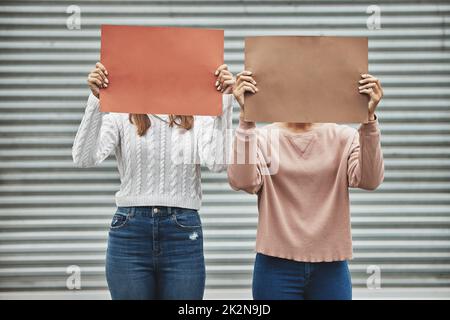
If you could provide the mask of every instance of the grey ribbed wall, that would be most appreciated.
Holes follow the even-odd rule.
[[[69,292],[65,287],[67,265],[79,265],[83,271],[81,297],[105,297],[104,255],[108,225],[114,209],[113,195],[119,184],[113,157],[98,168],[83,170],[74,168],[70,153],[74,135],[81,118],[88,93],[85,82],[87,74],[99,56],[99,25],[104,24],[166,25],[225,28],[225,59],[235,73],[243,68],[243,37],[249,35],[363,35],[369,37],[370,72],[381,78],[385,88],[385,97],[379,109],[386,166],[386,180],[377,192],[351,191],[355,256],[351,267],[356,296],[384,297],[395,291],[399,297],[414,292],[423,298],[441,291],[441,297],[449,297],[450,281],[450,53],[449,49],[450,3],[432,1],[206,1],[0,1],[0,297],[35,297],[32,293],[56,291],[54,298]],[[204,223],[207,266],[207,297],[249,297],[256,221],[255,197],[231,191],[224,175],[203,171],[204,206],[201,212]],[[377,265],[381,268],[383,289],[379,291],[364,291],[368,265]],[[82,12],[81,30],[67,30],[66,25],[66,8],[72,4],[80,5]],[[369,4],[379,4],[382,10],[382,30],[368,30],[366,9]]]

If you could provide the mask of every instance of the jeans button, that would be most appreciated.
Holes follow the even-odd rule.
[[[158,211],[158,208],[153,208],[153,213],[158,213],[159,209]]]

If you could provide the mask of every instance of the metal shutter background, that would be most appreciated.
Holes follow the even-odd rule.
[[[20,297],[59,298],[108,298],[103,269],[108,225],[114,209],[113,195],[119,183],[113,157],[95,169],[77,169],[72,165],[71,146],[88,94],[84,78],[99,56],[99,25],[103,23],[225,28],[225,59],[235,73],[243,68],[243,37],[247,35],[272,35],[281,34],[369,36],[370,56],[370,72],[381,78],[385,88],[385,97],[379,109],[386,166],[385,183],[375,192],[351,191],[355,257],[351,267],[356,298],[405,297],[450,297],[450,101],[449,2],[425,1],[342,1],[98,1],[0,1],[0,298]],[[255,198],[229,189],[225,175],[203,171],[204,204],[201,213],[204,223],[207,266],[207,298],[249,298],[256,222]],[[81,266],[82,290],[69,291],[66,287],[66,268],[70,265]],[[370,264],[381,267],[382,290],[364,290]],[[381,30],[368,30],[366,26],[368,4],[381,6]],[[81,30],[66,29],[67,7],[73,4],[81,7]]]

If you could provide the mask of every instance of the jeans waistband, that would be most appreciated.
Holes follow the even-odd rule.
[[[153,217],[156,216],[168,216],[173,214],[177,214],[183,212],[187,212],[192,211],[193,213],[197,213],[197,210],[177,207],[157,206],[133,206],[129,207],[117,207],[118,211],[125,213],[128,213],[132,215],[137,215]]]

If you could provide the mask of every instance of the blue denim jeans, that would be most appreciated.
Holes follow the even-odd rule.
[[[279,258],[257,253],[255,261],[253,279],[253,298],[256,300],[352,300],[352,289],[351,278],[348,266],[347,261],[309,263]]]
[[[203,250],[203,239],[201,223],[197,210],[172,207],[118,207],[110,226],[106,259],[106,277],[112,299],[180,299],[199,300],[203,298],[205,283],[205,266]]]

